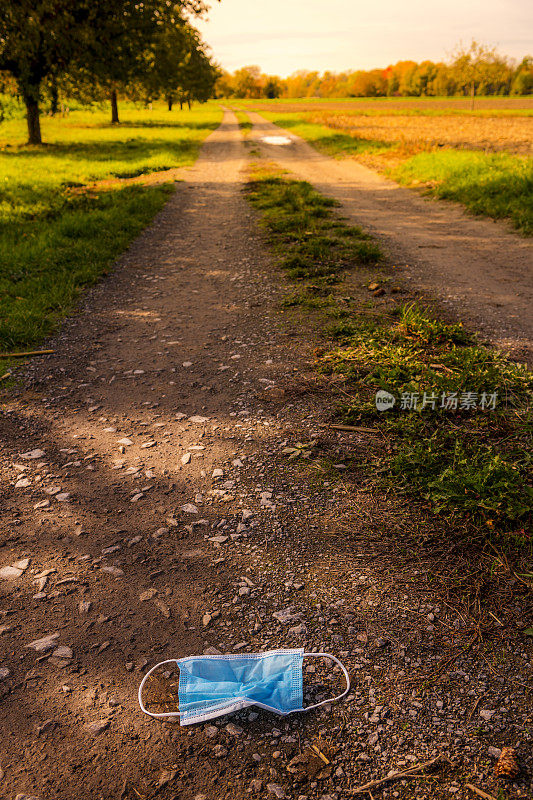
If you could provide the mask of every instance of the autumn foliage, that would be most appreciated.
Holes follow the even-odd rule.
[[[231,74],[223,71],[217,83],[217,93],[219,97],[255,98],[358,97],[402,96],[406,97],[472,95],[472,90],[479,95],[527,95],[533,93],[533,58],[527,56],[518,64],[497,53],[494,49],[472,42],[468,48],[459,47],[448,63],[427,61],[418,63],[410,60],[400,61],[383,69],[359,70],[337,73],[300,70],[285,79],[264,74],[257,66],[244,67]]]

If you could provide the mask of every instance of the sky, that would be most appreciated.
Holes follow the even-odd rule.
[[[285,77],[298,69],[343,71],[387,66],[399,60],[446,60],[459,42],[470,43],[472,38],[497,47],[500,52],[518,60],[533,50],[532,32],[533,28],[533,7],[530,0],[269,0],[265,2],[258,0],[211,0],[212,7],[207,20],[194,23],[200,30],[216,61],[230,71],[246,65],[259,65],[264,72]]]

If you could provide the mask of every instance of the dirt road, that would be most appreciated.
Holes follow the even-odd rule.
[[[479,330],[488,340],[512,352],[516,358],[532,360],[533,354],[533,254],[530,242],[516,234],[504,223],[471,217],[457,205],[422,197],[402,187],[351,159],[336,160],[321,154],[293,133],[284,131],[255,113],[249,113],[254,126],[250,136],[265,155],[300,177],[313,183],[320,191],[339,200],[344,214],[354,223],[375,234],[390,254],[393,263],[401,267],[402,274],[416,286],[436,295],[441,303],[450,306],[471,328]],[[264,143],[264,136],[285,135],[291,139],[290,145],[280,146]]]
[[[525,687],[532,677],[531,643],[521,632],[528,619],[528,594],[503,571],[486,572],[483,553],[463,552],[452,531],[391,498],[376,496],[354,478],[329,478],[312,462],[289,462],[282,451],[287,442],[316,438],[322,451],[340,464],[344,453],[363,447],[362,437],[328,432],[329,398],[307,364],[314,337],[279,315],[280,280],[241,192],[246,153],[234,116],[228,113],[167,205],[51,344],[57,353],[29,366],[22,385],[6,398],[0,421],[1,516],[0,521],[0,797],[48,800],[217,800],[242,797],[347,800],[355,786],[441,755],[433,777],[396,781],[374,791],[375,798],[469,798],[466,780],[491,789],[491,770],[499,747],[518,745],[525,771],[512,790],[517,798],[530,796],[531,782],[531,706]],[[282,719],[248,710],[210,724],[182,728],[147,718],[138,710],[136,692],[144,672],[160,660],[205,652],[246,652],[293,646],[332,651],[346,663],[354,684],[346,702],[319,712]],[[324,698],[342,682],[321,663],[306,667],[307,697]],[[478,583],[466,584],[463,577],[479,570]]]

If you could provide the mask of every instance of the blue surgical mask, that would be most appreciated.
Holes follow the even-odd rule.
[[[293,649],[251,654],[207,655],[164,661],[152,668],[144,677],[139,688],[139,703],[143,712],[155,718],[179,717],[181,726],[209,720],[253,705],[283,715],[310,710],[343,698],[351,688],[348,672],[338,659],[327,653],[304,653],[304,649]],[[340,667],[346,680],[346,689],[342,694],[307,707],[303,708],[303,659],[308,657],[320,657],[330,659]],[[179,667],[179,712],[151,713],[145,708],[142,697],[142,689],[152,673],[164,664],[173,664]]]

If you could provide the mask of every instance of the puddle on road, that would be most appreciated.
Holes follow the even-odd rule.
[[[292,143],[292,139],[288,137],[282,136],[273,135],[271,136],[266,136],[261,138],[264,143],[275,145],[288,145]]]

